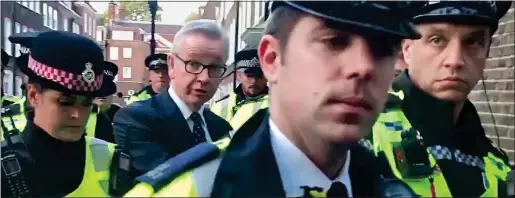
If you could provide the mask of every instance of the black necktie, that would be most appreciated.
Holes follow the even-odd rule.
[[[207,141],[205,137],[205,133],[202,127],[202,120],[199,113],[195,112],[193,112],[190,117],[192,120],[194,124],[193,123],[193,128],[192,132],[195,138],[196,143],[200,143],[205,142]]]
[[[336,197],[347,198],[349,197],[348,194],[346,186],[341,182],[334,182],[326,193],[327,197]]]

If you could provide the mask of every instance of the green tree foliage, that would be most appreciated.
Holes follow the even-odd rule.
[[[121,1],[120,4],[120,12],[124,12],[125,17],[124,20],[139,21],[150,21],[151,19],[151,14],[149,10],[149,8],[148,1]],[[156,21],[161,21],[161,17],[159,13],[156,13]]]

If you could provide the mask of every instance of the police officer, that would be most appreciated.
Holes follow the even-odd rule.
[[[235,57],[235,68],[240,71],[236,72],[241,83],[232,94],[231,93],[227,99],[216,103],[211,109],[214,113],[228,121],[235,131],[256,112],[260,109],[268,107],[268,91],[267,82],[260,67],[256,49],[246,49],[237,53]]]
[[[507,190],[506,180],[507,174],[510,169],[507,156],[499,149],[495,148],[486,136],[477,111],[466,97],[482,77],[493,35],[497,28],[499,20],[509,9],[511,2],[477,1],[431,1],[420,2],[423,6],[414,18],[422,39],[405,41],[402,47],[404,58],[409,67],[394,80],[390,97],[384,112],[379,117],[373,128],[373,147],[378,156],[388,163],[396,176],[404,181],[421,197],[505,197]]]
[[[167,56],[168,55],[160,53],[158,54],[149,55],[145,60],[145,64],[149,71],[149,81],[150,85],[147,86],[138,92],[131,96],[127,102],[127,106],[128,105],[134,102],[144,100],[156,95],[162,91],[167,89],[168,85],[169,85],[170,79],[168,75]]]
[[[117,88],[114,82],[114,74],[117,74],[119,68],[113,63],[108,61],[104,61],[103,81],[105,85],[101,86],[109,95],[103,97],[99,97],[95,99],[92,111],[89,116],[86,126],[86,135],[90,137],[94,137],[113,143],[115,142],[114,138],[113,129],[111,121],[105,112],[102,111],[102,106],[95,103],[95,101],[111,97],[116,92]]]
[[[34,121],[29,121],[21,134],[17,135],[15,130],[10,130],[8,138],[2,142],[2,196],[9,197],[38,197],[93,196],[100,197],[107,196],[110,173],[110,165],[114,149],[114,145],[99,139],[84,136],[85,124],[92,107],[94,97],[100,97],[109,94],[105,89],[101,89],[102,82],[103,60],[102,50],[96,43],[87,38],[73,33],[56,31],[50,31],[39,34],[33,44],[28,63],[19,67],[22,72],[28,76],[29,80],[27,87],[27,98],[34,110]]]
[[[6,113],[2,114],[2,121],[8,130],[12,129],[13,126],[20,131],[22,131],[26,125],[28,120],[32,120],[34,116],[33,112],[31,110],[30,103],[24,97],[5,108],[10,109]],[[100,109],[95,105],[93,105],[92,110],[88,118],[86,126],[86,135],[90,137],[95,137],[110,142],[114,142],[113,129],[108,117],[104,113],[100,113]],[[104,86],[102,87],[102,91],[113,95],[116,91],[116,84],[113,82],[114,78],[112,74],[116,73],[118,70],[117,66],[107,61],[103,63],[106,64],[104,72]],[[30,48],[34,39],[36,38],[39,33],[26,32],[13,35],[9,39],[13,42],[21,45],[26,48]],[[21,56],[16,58],[16,64],[18,67],[27,66],[29,58],[29,53],[26,53]],[[3,132],[0,138],[3,140],[5,134]],[[21,88],[25,87],[23,84]]]
[[[309,197],[313,196],[342,197],[376,197],[395,192],[410,192],[402,183],[389,183],[387,188],[381,176],[387,177],[377,165],[373,154],[356,143],[371,130],[372,123],[386,101],[388,88],[393,77],[395,49],[403,38],[417,38],[417,33],[411,27],[403,9],[407,2],[331,1],[272,1],[272,12],[258,49],[259,58],[264,75],[270,83],[270,110],[260,110],[237,131],[231,140],[224,139],[214,144],[202,144],[173,158],[137,179],[140,183],[124,196],[130,197],[151,196],[184,197],[273,197]]]

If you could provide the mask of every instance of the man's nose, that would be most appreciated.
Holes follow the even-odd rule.
[[[443,63],[444,67],[449,68],[455,69],[459,69],[463,67],[465,65],[464,54],[463,56],[464,51],[461,42],[457,41],[451,42],[453,41],[451,41],[445,50],[445,52],[447,55]]]
[[[210,79],[211,77],[209,75],[208,68],[204,68],[206,69],[203,69],[201,73],[197,74],[197,80],[203,82],[203,83],[207,83]]]
[[[356,37],[352,39],[351,44],[348,49],[347,49],[349,53],[347,55],[343,55],[342,58],[341,63],[345,63],[346,67],[342,69],[345,73],[345,75],[348,79],[357,78],[364,80],[368,80],[371,78],[373,69],[374,69],[376,63],[376,59],[369,44],[365,38],[361,37]]]

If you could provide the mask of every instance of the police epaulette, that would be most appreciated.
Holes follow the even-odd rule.
[[[168,160],[164,163],[158,166],[152,170],[143,175],[136,178],[136,181],[143,182],[151,185],[156,193],[158,191],[172,181],[182,173],[186,171],[190,170],[218,157],[220,152],[218,148],[215,144],[207,143],[201,143],[190,149]]]
[[[402,99],[395,95],[391,93],[388,93],[387,103],[386,101],[385,105],[385,109],[389,109],[397,107],[402,103]]]
[[[3,110],[2,117],[9,116],[13,116],[21,113],[21,105],[17,103],[13,103],[15,104],[8,105],[8,106],[3,108]]]

